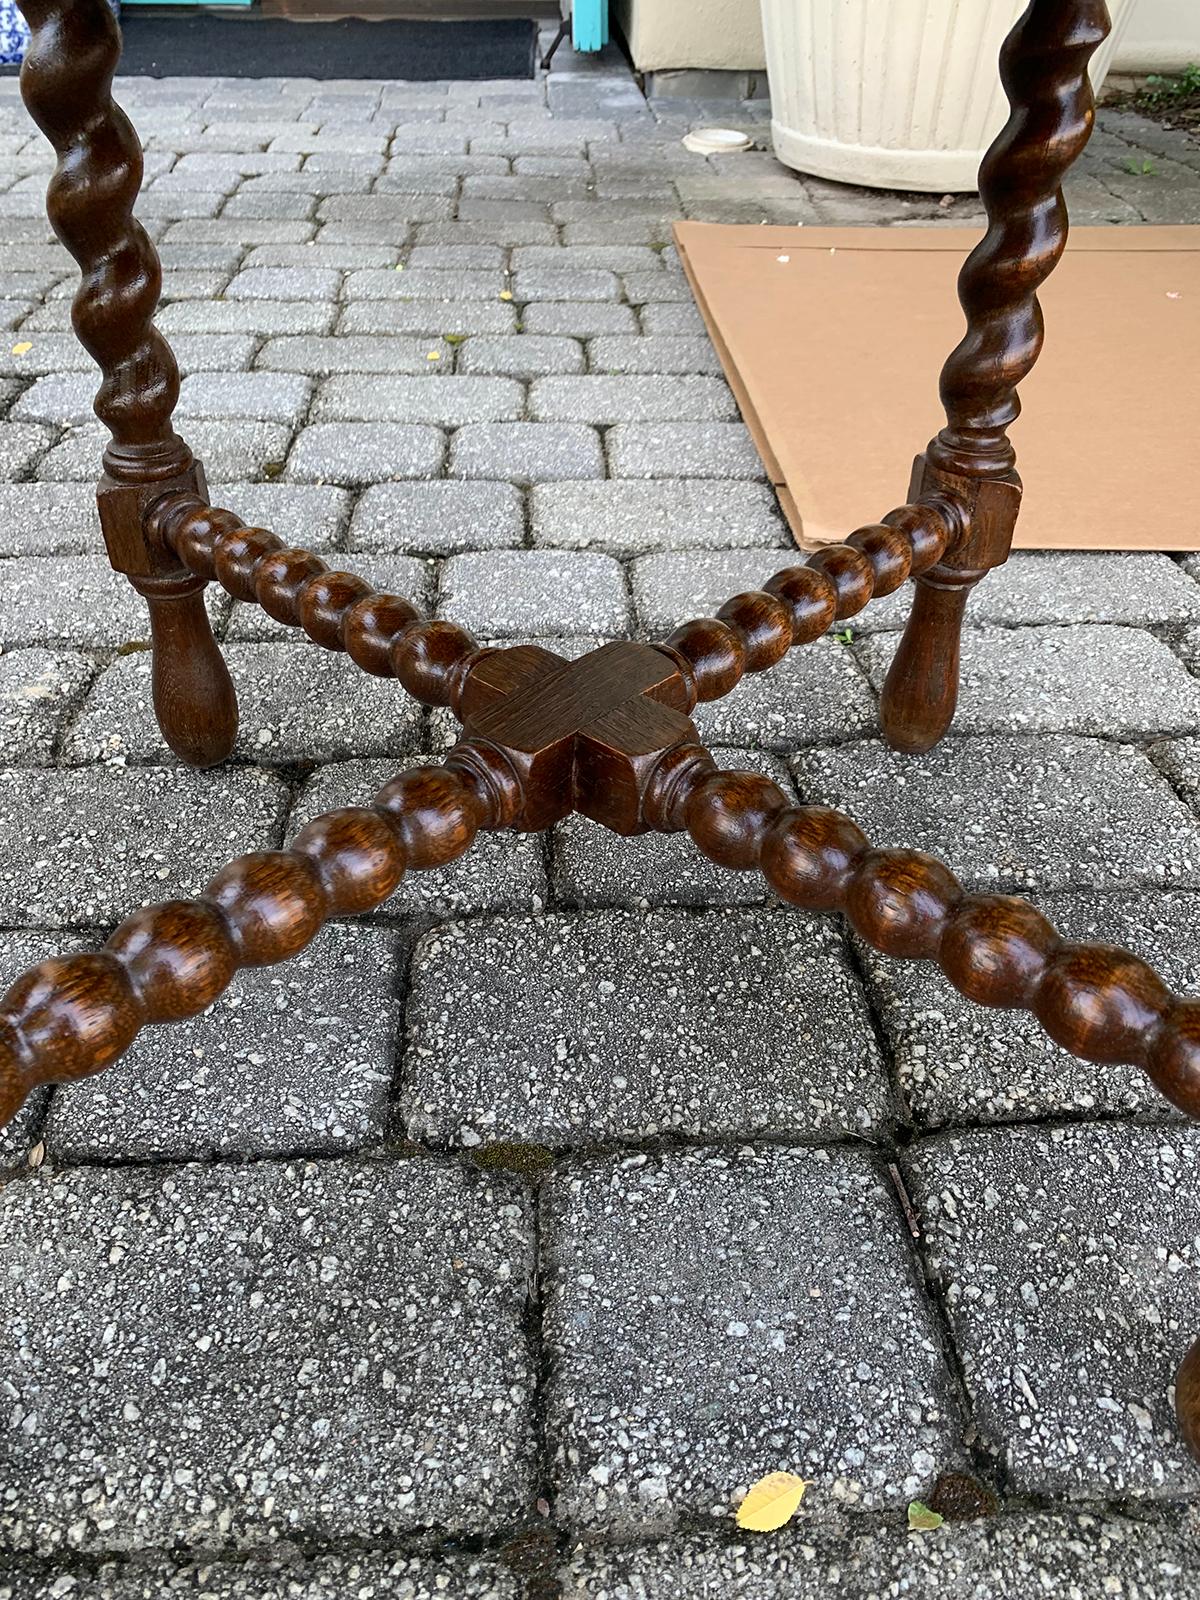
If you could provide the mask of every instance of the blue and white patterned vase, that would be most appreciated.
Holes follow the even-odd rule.
[[[24,60],[30,37],[29,27],[14,0],[0,0],[0,66],[20,65]],[[117,17],[120,13],[120,0],[109,0],[110,8]]]
[[[0,65],[19,65],[24,59],[30,35],[28,26],[13,0],[0,0]]]

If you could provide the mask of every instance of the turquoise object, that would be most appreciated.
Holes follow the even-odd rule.
[[[608,0],[574,0],[572,15],[572,43],[575,51],[598,51],[609,43],[609,25]]]

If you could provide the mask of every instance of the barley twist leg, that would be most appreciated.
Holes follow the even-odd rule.
[[[149,604],[152,631],[154,705],[165,739],[184,760],[199,767],[221,761],[233,747],[237,724],[236,696],[204,611],[203,583],[146,534],[144,513],[168,489],[204,493],[203,471],[170,424],[180,385],[174,356],[151,322],[161,289],[161,268],[151,240],[131,215],[142,177],[141,146],[128,120],[111,99],[112,79],[120,54],[119,32],[106,0],[20,0],[33,34],[20,79],[24,103],[59,155],[46,200],[51,226],[82,269],[73,309],[74,330],[103,373],[94,408],[111,433],[98,492],[100,518],[112,566],[127,575]]]
[[[940,388],[948,422],[917,463],[910,499],[948,493],[966,512],[967,535],[917,581],[912,611],[883,690],[882,717],[885,736],[896,749],[917,752],[931,748],[950,726],[957,698],[961,627],[969,592],[988,570],[1007,559],[1020,501],[1020,485],[1008,429],[1019,413],[1018,385],[1034,367],[1045,333],[1037,291],[1056,265],[1067,243],[1068,218],[1060,184],[1088,142],[1095,116],[1087,62],[1110,30],[1105,0],[1033,0],[1005,43],[1001,58],[1002,79],[1011,104],[1011,117],[982,162],[979,187],[989,218],[988,232],[964,265],[958,284],[968,330],[943,367]]]

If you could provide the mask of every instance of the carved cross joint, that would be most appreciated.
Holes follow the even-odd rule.
[[[621,835],[643,832],[642,799],[649,776],[666,750],[698,738],[687,713],[692,703],[684,680],[671,656],[648,644],[624,641],[607,644],[572,662],[540,646],[518,645],[486,655],[470,672],[459,703],[466,742],[500,751],[518,782],[520,802],[513,825],[524,831],[541,830],[577,810]]]

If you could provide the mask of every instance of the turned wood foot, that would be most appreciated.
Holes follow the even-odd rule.
[[[911,612],[883,687],[880,716],[885,739],[892,748],[907,753],[922,753],[933,747],[948,730],[957,704],[962,624],[969,592],[984,575],[980,572],[959,572],[939,566],[917,580]]]
[[[129,578],[148,603],[152,634],[152,694],[158,724],[169,747],[186,763],[195,767],[210,767],[225,759],[233,749],[238,727],[238,708],[235,688],[210,626],[204,602],[205,580],[186,572],[171,576]]]

